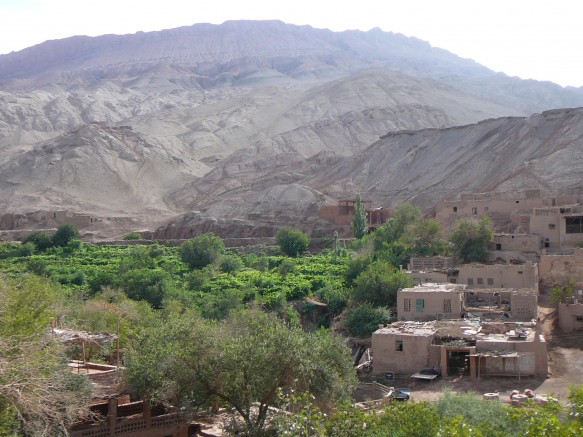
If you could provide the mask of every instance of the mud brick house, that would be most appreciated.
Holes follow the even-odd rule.
[[[535,208],[530,215],[530,221],[529,228],[531,234],[535,234],[541,236],[543,240],[543,247],[551,249],[561,249],[567,247],[574,247],[578,244],[583,242],[583,207],[579,206],[564,206],[560,207]]]
[[[544,237],[534,234],[522,234],[496,233],[488,249],[494,251],[506,251],[523,252],[532,253],[530,252],[540,253],[540,252],[544,245]]]
[[[454,320],[450,321],[416,322],[397,322],[374,332],[372,338],[372,350],[374,359],[373,374],[383,374],[389,372],[400,374],[412,374],[426,367],[440,368],[443,376],[465,374],[472,377],[490,376],[525,376],[529,375],[546,376],[548,372],[547,344],[536,328],[535,323],[493,322],[485,322],[477,320]]]
[[[451,284],[443,284],[429,283],[399,290],[397,294],[397,315],[400,320],[417,320],[458,319],[462,316],[464,295],[466,288],[464,285]]]
[[[560,278],[569,278],[576,282],[583,282],[583,248],[575,248],[559,253],[548,253],[545,251],[541,254],[539,264],[539,274],[543,284],[552,284],[555,279]]]
[[[515,288],[519,289],[526,288],[531,288],[538,292],[539,284],[539,272],[537,263],[528,262],[523,264],[496,264],[492,265],[488,264],[470,263],[458,266],[457,284],[465,284],[470,288]]]
[[[319,214],[320,218],[331,222],[340,227],[344,228],[345,231],[349,231],[355,216],[356,204],[355,199],[349,200],[340,200],[337,205],[327,205],[321,206]],[[372,208],[372,201],[368,200],[362,200],[362,205],[365,210],[369,231],[373,230],[385,223],[389,217],[389,210],[382,207]]]

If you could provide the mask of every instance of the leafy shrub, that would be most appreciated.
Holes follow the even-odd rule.
[[[34,231],[26,237],[23,241],[23,243],[33,243],[37,251],[41,252],[44,251],[53,245],[51,238],[47,233],[39,231]]]
[[[220,260],[220,270],[225,273],[233,273],[243,268],[244,265],[243,262],[239,256],[233,254],[229,255],[224,255]]]
[[[461,219],[456,223],[455,228],[451,234],[450,239],[453,246],[454,253],[457,258],[467,261],[480,261],[485,259],[488,254],[488,245],[493,237],[492,223],[488,216],[483,216],[479,224],[473,223],[466,219]]]
[[[64,224],[59,226],[57,230],[51,239],[53,246],[64,247],[68,245],[73,239],[79,238],[79,232],[77,227],[71,224]]]
[[[387,306],[391,307],[396,305],[397,292],[401,288],[414,286],[414,282],[410,276],[403,272],[399,271],[390,263],[383,261],[375,261],[363,272],[359,275],[354,284],[353,296],[353,300],[358,303],[369,303],[375,306]]]
[[[341,313],[343,309],[347,306],[348,300],[350,294],[348,290],[344,288],[338,288],[330,286],[326,286],[318,291],[318,294],[323,301],[327,304],[329,313],[333,316],[335,316]]]
[[[213,263],[218,259],[219,255],[224,248],[224,244],[220,238],[212,233],[207,233],[187,241],[180,246],[180,253],[182,261],[189,265],[192,268],[201,268]]]
[[[386,308],[374,307],[370,304],[366,303],[365,304],[350,308],[346,312],[345,325],[351,335],[359,337],[364,337],[369,336],[378,329],[379,325],[389,322],[390,313]]]
[[[305,234],[299,230],[288,227],[283,227],[276,234],[276,241],[282,252],[283,253],[288,256],[295,257],[304,253],[310,245],[310,238]]]
[[[134,231],[127,234],[123,237],[123,240],[141,240],[142,238],[141,234],[138,232]]]
[[[278,268],[279,273],[283,276],[285,276],[293,272],[296,268],[296,263],[294,260],[290,259],[284,259],[281,263]]]
[[[27,242],[29,243],[24,243],[19,246],[16,251],[17,256],[26,257],[33,255],[35,251],[35,245],[31,242]]]
[[[348,268],[345,274],[345,282],[348,287],[352,286],[355,280],[360,274],[366,270],[373,261],[372,256],[360,256],[351,259],[348,264]]]

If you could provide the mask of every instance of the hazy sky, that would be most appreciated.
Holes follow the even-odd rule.
[[[298,0],[10,0],[0,0],[0,54],[17,51],[50,39],[57,39],[75,35],[95,36],[109,33],[122,34],[164,29],[205,22],[219,24],[226,20],[247,19],[279,19],[288,23],[331,29],[337,31],[352,29],[368,30],[374,27],[419,38],[466,58],[471,58],[493,70],[527,79],[549,80],[564,86],[583,86],[583,2],[578,0]]]

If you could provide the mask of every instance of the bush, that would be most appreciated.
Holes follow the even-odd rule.
[[[352,297],[355,302],[362,303],[369,303],[374,306],[387,306],[392,307],[396,305],[397,292],[401,288],[410,287],[414,285],[414,281],[410,276],[403,272],[396,270],[392,264],[384,261],[376,261],[369,266],[364,272],[359,275],[354,284],[353,296]]]
[[[66,246],[74,239],[79,239],[79,232],[77,227],[71,224],[64,224],[59,226],[57,230],[51,239],[53,246],[62,247]]]
[[[296,263],[294,260],[288,259],[284,259],[281,263],[278,268],[279,273],[283,276],[285,276],[292,273],[296,268]]]
[[[20,245],[16,251],[17,255],[23,257],[25,257],[33,255],[35,250],[35,245],[31,242],[27,242],[29,243],[24,243]]]
[[[220,263],[220,270],[225,273],[233,273],[238,271],[243,268],[244,264],[240,257],[236,255],[226,255],[221,258]]]
[[[310,245],[310,239],[307,235],[300,231],[289,227],[283,227],[276,234],[276,241],[282,252],[283,253],[288,256],[295,257],[304,253]]]
[[[450,240],[453,246],[454,253],[457,258],[467,261],[482,261],[488,256],[488,243],[493,239],[492,223],[488,216],[481,217],[480,224],[473,223],[468,220],[464,219],[458,221],[451,235]]]
[[[317,292],[323,302],[328,306],[328,311],[333,317],[341,313],[346,306],[348,301],[349,295],[349,290],[342,288],[337,288],[330,286],[325,286]]]
[[[390,313],[388,309],[379,307],[374,307],[370,304],[366,303],[365,304],[348,309],[346,313],[345,326],[351,335],[359,337],[364,337],[369,336],[378,329],[379,325],[389,322],[390,317]]]
[[[123,237],[123,240],[141,240],[142,238],[141,234],[138,232],[134,231],[129,233]]]
[[[36,250],[41,252],[51,247],[52,247],[53,243],[50,236],[46,232],[36,231],[30,234],[23,240],[23,244],[30,243],[34,244]]]
[[[213,263],[217,260],[221,252],[224,248],[224,244],[220,238],[212,233],[207,233],[187,241],[180,246],[180,253],[182,261],[189,265],[192,268],[201,268]]]

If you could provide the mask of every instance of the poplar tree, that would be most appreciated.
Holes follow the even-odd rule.
[[[367,225],[367,221],[366,214],[361,198],[358,193],[356,197],[355,211],[355,215],[352,224],[352,230],[353,234],[356,239],[361,239],[366,235],[368,226]]]

